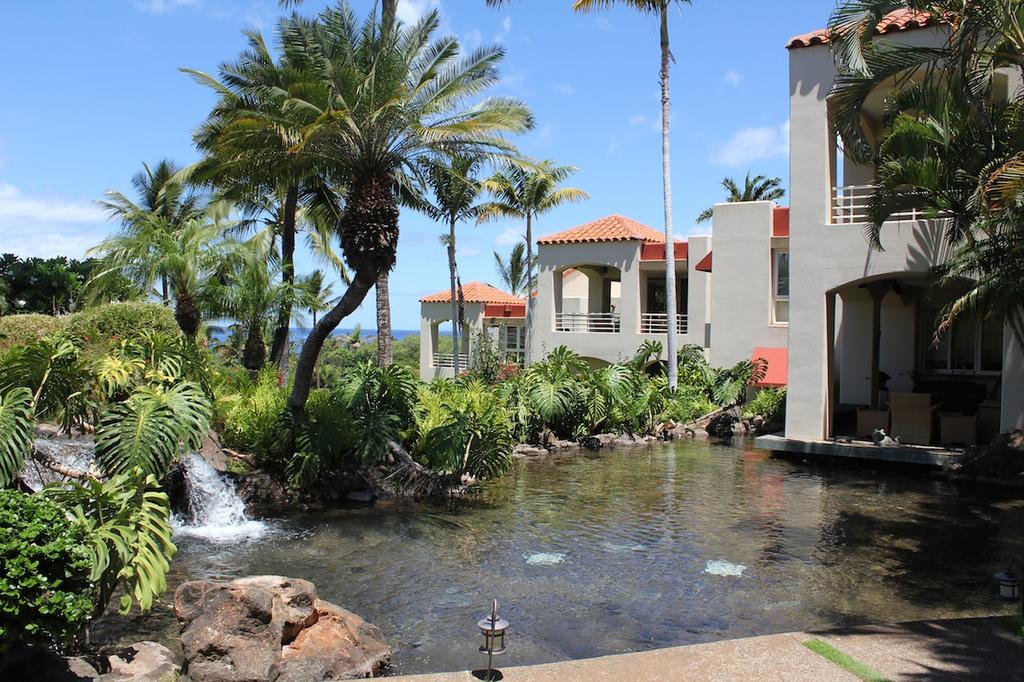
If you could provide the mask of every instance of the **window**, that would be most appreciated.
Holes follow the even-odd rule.
[[[772,250],[772,287],[773,323],[780,324],[788,324],[789,318],[789,259],[787,250]]]
[[[523,364],[525,357],[525,327],[519,326],[505,326],[503,336],[503,349],[505,353],[507,361],[518,364]]]
[[[928,343],[924,353],[924,367],[926,372],[943,373],[998,373],[1002,371],[1003,329],[1002,321],[996,319],[980,320],[974,317],[962,316],[936,340],[934,336],[934,326],[940,315],[940,309],[932,307],[926,310],[924,337]]]

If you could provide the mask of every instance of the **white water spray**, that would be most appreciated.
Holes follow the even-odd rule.
[[[266,523],[247,517],[244,503],[229,481],[225,480],[209,463],[197,454],[191,454],[186,461],[185,474],[191,519],[186,520],[176,516],[173,520],[175,535],[200,537],[212,542],[230,542],[261,537],[267,532]]]

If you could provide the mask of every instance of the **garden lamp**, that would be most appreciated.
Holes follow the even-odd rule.
[[[501,678],[500,674],[493,670],[492,661],[492,656],[503,654],[506,650],[505,635],[510,623],[499,617],[497,611],[497,600],[493,600],[491,612],[488,616],[479,620],[477,624],[482,636],[479,652],[488,654],[488,662],[486,674],[482,679],[489,681]]]

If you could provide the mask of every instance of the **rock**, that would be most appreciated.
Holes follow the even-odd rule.
[[[515,446],[513,450],[513,456],[520,457],[534,457],[548,454],[547,450],[543,448],[524,444],[520,444]]]
[[[277,682],[365,677],[380,673],[390,659],[390,652],[379,629],[352,613],[317,598],[315,586],[308,581],[277,576],[256,576],[225,583],[193,581],[182,584],[175,593],[175,609],[181,628],[181,638],[185,661],[183,671],[193,682],[240,682],[250,680]]]
[[[276,505],[281,506],[290,504],[295,496],[285,485],[263,470],[258,470],[237,477],[236,489],[240,497],[248,504]]]
[[[99,678],[102,682],[171,682],[178,679],[179,668],[174,659],[174,655],[167,647],[151,641],[144,641],[131,646],[125,654],[108,656],[110,671]]]
[[[737,416],[730,411],[726,411],[718,414],[710,420],[705,428],[709,435],[719,438],[733,438],[736,434],[736,427],[741,424]]]
[[[1024,432],[1017,430],[995,436],[989,445],[968,448],[960,459],[947,467],[947,471],[957,476],[973,477],[988,480],[1019,484],[1024,476]]]
[[[219,436],[215,431],[210,430],[202,440],[198,454],[212,466],[217,471],[223,473],[228,471],[228,459],[220,443]]]
[[[346,496],[346,501],[367,505],[372,505],[376,498],[373,492],[368,490],[361,490],[359,491],[351,491]]]

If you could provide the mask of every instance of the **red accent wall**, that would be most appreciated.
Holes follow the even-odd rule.
[[[491,318],[525,318],[525,304],[485,304],[484,316]]]
[[[641,261],[657,261],[664,260],[665,247],[663,243],[645,243],[641,247]],[[679,261],[688,259],[688,242],[677,241],[675,244],[675,259]]]
[[[790,233],[789,230],[789,217],[790,211],[789,207],[777,207],[773,209],[773,216],[772,237],[788,237]]]

